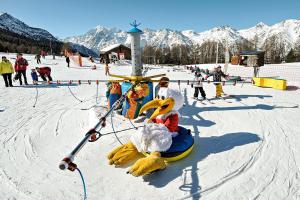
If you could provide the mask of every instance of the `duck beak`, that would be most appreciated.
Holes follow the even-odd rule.
[[[169,112],[172,110],[175,104],[175,100],[174,102],[173,98],[168,98],[164,100],[159,99],[155,99],[145,104],[141,109],[139,113],[139,115],[145,111],[150,109],[153,108],[157,108],[151,116],[149,120],[150,121],[159,115],[168,113]]]

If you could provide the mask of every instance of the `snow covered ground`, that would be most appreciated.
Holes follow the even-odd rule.
[[[109,165],[106,158],[107,153],[120,144],[113,135],[102,137],[95,143],[89,143],[81,151],[75,161],[83,173],[87,185],[88,199],[220,199],[300,199],[300,149],[299,145],[300,137],[299,109],[300,97],[298,86],[300,86],[300,63],[292,65],[275,65],[265,66],[261,71],[262,76],[282,76],[288,80],[288,91],[282,91],[266,88],[259,88],[248,84],[223,87],[226,93],[235,95],[235,97],[226,101],[216,100],[205,105],[191,99],[194,90],[186,84],[179,85],[187,103],[181,110],[180,124],[185,127],[191,129],[196,145],[192,153],[182,160],[169,164],[168,169],[143,177],[137,178],[126,174],[127,168],[116,168]],[[62,171],[57,167],[61,159],[69,153],[82,138],[89,127],[94,114],[92,106],[96,105],[96,84],[70,86],[71,91],[83,102],[76,100],[71,94],[67,85],[37,86],[6,88],[1,77],[0,85],[0,199],[83,199],[82,184],[78,172]],[[42,63],[52,68],[54,80],[68,79],[105,79],[102,65],[97,64],[99,70],[92,70],[88,67],[79,67],[72,63],[71,68],[67,68],[63,58],[52,59],[48,56]],[[184,70],[174,71],[169,68],[160,68],[154,65],[147,75],[166,72],[171,79],[189,79],[193,76]],[[116,130],[132,127],[129,121],[121,116],[114,115],[113,122]],[[233,75],[251,76],[252,71],[243,67],[230,66],[228,72]],[[112,73],[129,74],[131,70],[130,65],[111,67]],[[100,83],[97,105],[106,105],[104,96],[105,84]],[[208,97],[214,96],[215,87],[211,84],[204,84]],[[118,133],[122,141],[126,141],[134,130]],[[31,67],[37,66],[33,56],[26,55]],[[104,132],[111,132],[111,123],[109,119]],[[173,83],[170,87],[179,88],[178,83]],[[13,61],[14,53],[7,56]],[[84,66],[90,65],[85,59]],[[106,109],[99,107],[100,113]],[[38,96],[35,109],[34,106],[38,92]],[[200,67],[211,67],[211,65],[204,65]]]

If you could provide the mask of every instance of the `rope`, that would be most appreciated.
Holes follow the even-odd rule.
[[[123,145],[123,144],[120,140],[116,133],[115,129],[114,128],[112,115],[110,115],[111,119],[111,124],[113,132],[116,138],[121,145]]]
[[[69,86],[70,85],[67,86],[71,94],[74,98],[82,103],[83,101],[76,97],[72,91],[71,90]]]
[[[83,175],[79,168],[77,166],[76,170],[78,171],[82,181],[84,193],[84,200],[88,199],[87,198],[87,194],[86,187]]]
[[[39,88],[35,87],[36,91],[36,95],[35,100],[33,107],[35,108],[38,98],[38,89]]]
[[[130,123],[133,127],[133,128],[137,130],[138,129],[132,122],[130,118],[128,118],[128,119]]]
[[[117,131],[113,132],[109,132],[107,133],[101,134],[102,136],[109,135],[115,133],[117,133],[125,131],[135,129],[137,129],[144,126],[142,125],[140,126],[139,126],[135,128],[129,128]]]

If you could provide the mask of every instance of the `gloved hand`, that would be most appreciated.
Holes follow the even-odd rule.
[[[153,152],[148,156],[144,158],[139,159],[130,169],[127,173],[129,173],[133,175],[134,176],[142,176],[146,174],[148,174],[156,170],[166,168],[166,164],[164,160],[159,152]]]
[[[133,144],[132,142],[127,142],[129,143],[120,146],[116,148],[111,152],[109,153],[107,157],[109,160],[109,164],[112,165],[112,164],[117,165],[123,165],[135,159],[139,154],[139,153],[136,148]]]

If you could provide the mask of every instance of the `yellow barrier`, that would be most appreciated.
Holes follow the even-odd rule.
[[[253,77],[254,85],[256,86],[263,87],[267,87],[276,89],[281,90],[286,90],[286,80],[282,79],[266,78],[259,78]]]

